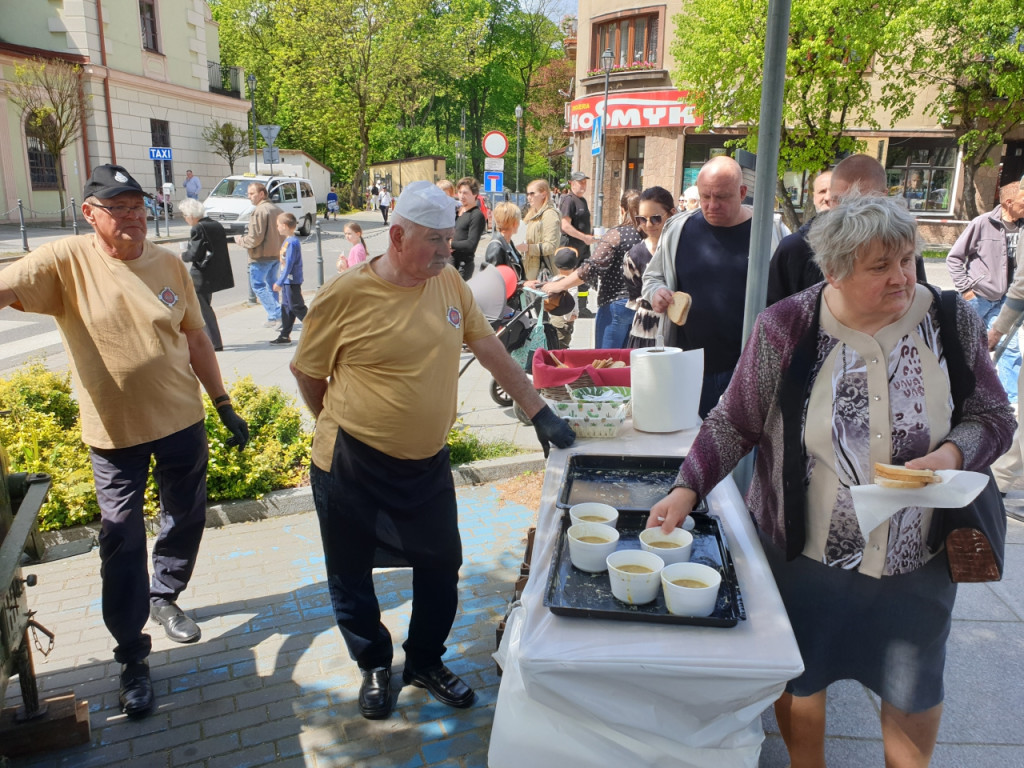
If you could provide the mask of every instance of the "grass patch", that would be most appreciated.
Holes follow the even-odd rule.
[[[927,260],[945,260],[948,254],[948,250],[931,250],[927,249],[922,251],[922,257]]]
[[[517,455],[525,452],[511,441],[503,440],[486,441],[469,431],[469,427],[460,422],[455,424],[448,434],[447,442],[450,452],[450,460],[453,466],[480,460],[500,458]]]

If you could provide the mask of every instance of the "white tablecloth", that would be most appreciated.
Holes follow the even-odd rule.
[[[730,629],[598,620],[553,615],[542,603],[560,515],[555,503],[570,453],[684,457],[697,430],[658,435],[636,432],[629,423],[624,433],[615,439],[578,441],[569,451],[553,451],[546,471],[530,578],[519,606],[511,613],[497,658],[503,670],[489,750],[490,768],[538,768],[684,766],[705,768],[756,767],[763,737],[759,714],[781,694],[786,681],[799,675],[804,667],[786,614],[744,503],[730,477],[707,498],[711,512],[723,520],[748,618]]]

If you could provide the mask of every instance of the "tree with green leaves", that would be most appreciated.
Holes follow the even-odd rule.
[[[36,58],[24,64],[15,65],[14,80],[5,89],[9,99],[21,112],[27,126],[54,160],[62,226],[66,226],[67,220],[65,197],[66,191],[63,154],[78,138],[89,112],[80,84],[81,68],[77,65],[57,59],[48,60]]]
[[[234,174],[234,165],[235,161],[247,155],[249,151],[248,140],[248,132],[244,127],[240,127],[228,121],[219,124],[215,121],[203,129],[202,136],[214,153],[224,159],[229,165],[230,174]]]
[[[795,229],[798,224],[795,209],[781,179],[782,171],[817,172],[830,165],[840,153],[855,151],[862,145],[846,132],[851,128],[880,128],[875,116],[883,106],[893,120],[907,115],[911,107],[912,89],[890,85],[873,95],[871,73],[878,54],[896,55],[885,47],[895,44],[885,32],[894,18],[912,4],[914,0],[879,0],[871,4],[855,0],[793,0],[791,12],[779,160],[780,177],[777,192],[787,224]],[[704,131],[715,126],[743,126],[747,133],[734,143],[754,153],[757,147],[768,0],[689,0],[674,19],[677,29],[671,51],[677,65],[672,74],[674,81],[690,91],[690,98],[704,118]]]
[[[934,116],[940,124],[951,128],[962,151],[964,175],[963,215],[969,219],[978,216],[976,177],[980,167],[990,164],[993,151],[1001,146],[1010,132],[1024,121],[1024,0],[928,0],[908,5],[889,28],[893,50],[907,50],[909,54],[893,57],[890,66],[897,81],[919,90],[925,113]]]

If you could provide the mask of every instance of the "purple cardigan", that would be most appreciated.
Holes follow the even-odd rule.
[[[821,285],[817,285],[774,304],[759,315],[725,394],[704,422],[675,482],[705,497],[753,447],[758,447],[753,478],[745,500],[758,527],[792,559],[803,550],[807,491],[802,480],[806,463],[803,442],[803,416],[809,391],[802,371],[810,370],[817,355]],[[957,295],[956,300],[957,330],[964,356],[972,368],[977,385],[964,403],[962,419],[946,437],[962,451],[965,470],[982,471],[1009,448],[1016,423],[987,350],[985,329],[979,316]],[[937,305],[933,303],[930,314],[938,325]]]

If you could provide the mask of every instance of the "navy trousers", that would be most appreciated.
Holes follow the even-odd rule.
[[[150,604],[174,601],[187,585],[192,574],[206,520],[206,477],[209,451],[203,421],[163,438],[122,449],[91,449],[91,459],[97,496],[101,512],[101,531],[99,539],[102,586],[102,611],[105,624],[117,643],[114,652],[115,659],[123,664],[144,660],[151,650],[151,638],[143,630],[149,618]],[[153,473],[159,490],[160,530],[153,548],[153,573],[150,581],[147,565],[146,527],[143,515],[143,505],[151,458],[156,458]]]
[[[446,649],[445,642],[453,624],[458,602],[457,585],[462,556],[454,488],[450,482],[413,501],[382,502],[380,485],[370,488],[349,472],[336,454],[331,473],[311,466],[311,484],[323,542],[329,590],[337,622],[352,657],[360,668],[390,667],[393,655],[392,638],[382,619],[372,579],[372,567],[378,542],[403,554],[413,568],[412,613],[405,648],[407,668],[425,669],[439,664]]]

